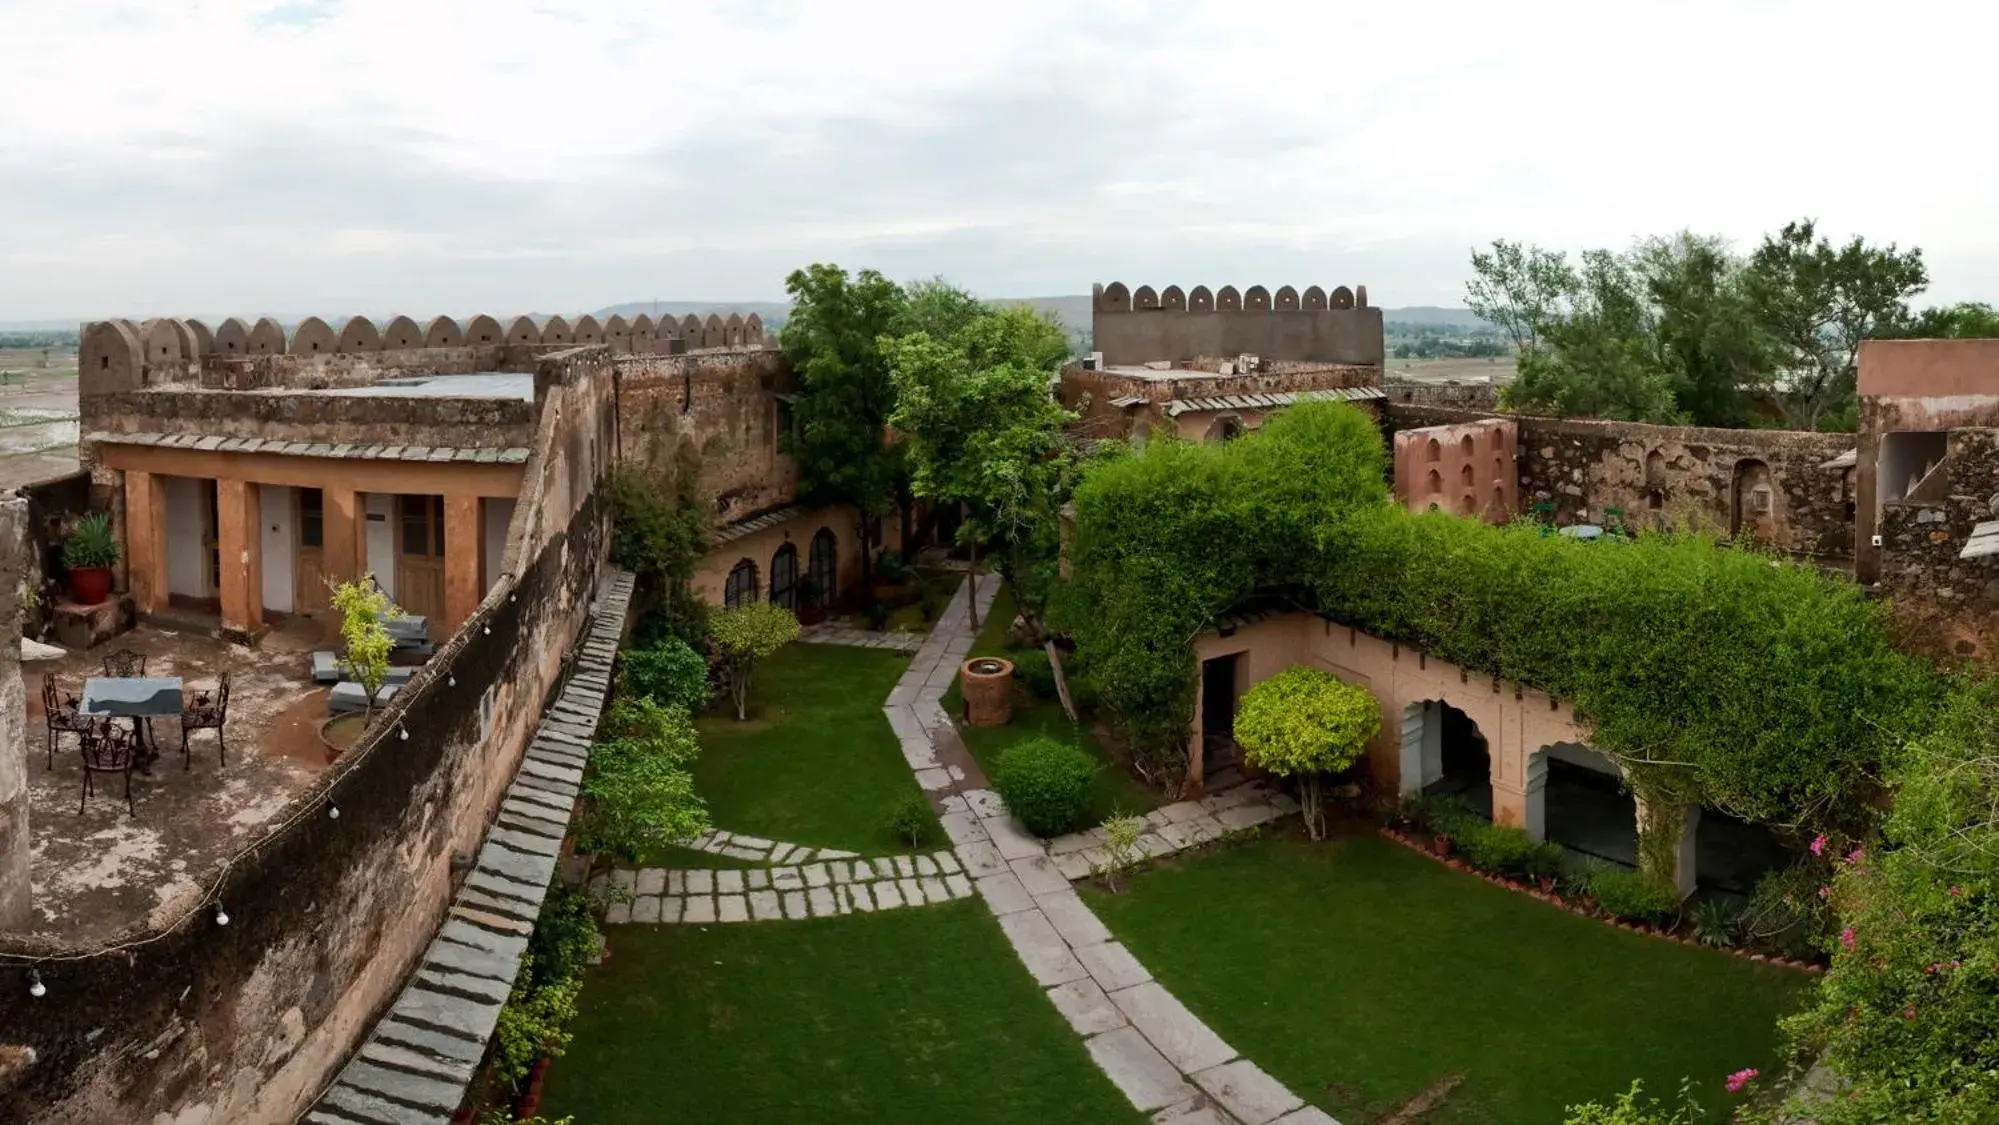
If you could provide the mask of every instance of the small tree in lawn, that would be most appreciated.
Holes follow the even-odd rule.
[[[752,602],[719,613],[710,620],[710,639],[723,657],[729,672],[730,690],[738,721],[745,721],[755,665],[798,637],[801,629],[797,618],[783,607],[766,602]]]
[[[1246,693],[1234,723],[1234,733],[1248,763],[1282,777],[1298,777],[1304,819],[1312,840],[1323,838],[1323,817],[1320,798],[1320,776],[1351,767],[1380,729],[1380,707],[1374,696],[1319,669],[1294,666],[1262,682]]]
[[[392,607],[390,600],[373,580],[372,574],[364,574],[359,580],[333,585],[331,603],[342,616],[341,629],[345,650],[341,664],[343,673],[361,686],[365,694],[364,717],[371,716],[376,697],[386,677],[394,641],[386,627],[385,621]]]

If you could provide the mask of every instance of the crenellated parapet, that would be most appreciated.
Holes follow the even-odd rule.
[[[442,315],[423,323],[403,314],[381,321],[358,316],[335,322],[311,315],[289,329],[273,318],[227,318],[213,326],[196,319],[155,318],[141,322],[91,322],[130,324],[138,338],[139,356],[152,365],[191,361],[212,355],[227,358],[281,354],[339,354],[513,344],[541,346],[610,345],[614,351],[648,351],[660,340],[685,340],[684,350],[717,347],[755,347],[766,343],[760,316],[733,314],[654,319],[644,314],[630,321],[618,314],[601,323],[594,315],[501,318],[479,313],[461,321]]]
[[[1366,286],[1307,287],[1302,293],[1287,284],[1274,292],[1258,284],[1241,291],[1229,284],[1214,290],[1200,284],[1187,291],[1173,284],[1158,290],[1144,284],[1133,290],[1116,281],[1093,287],[1093,323],[1095,347],[1107,365],[1128,365],[1222,355],[1253,354],[1266,359],[1380,365],[1385,357],[1380,310],[1369,307]]]
[[[487,348],[496,359],[505,348],[552,348],[599,344],[619,353],[655,354],[767,345],[760,316],[733,314],[657,319],[642,314],[629,321],[615,314],[601,323],[594,315],[502,318],[480,313],[461,320],[439,315],[422,324],[402,314],[380,322],[360,315],[337,322],[310,315],[288,329],[274,318],[227,318],[212,326],[196,319],[106,320],[83,324],[80,339],[81,392],[129,389],[151,383],[200,382],[203,370],[215,371],[219,362],[267,357],[375,357],[384,368],[434,368],[443,355]]]

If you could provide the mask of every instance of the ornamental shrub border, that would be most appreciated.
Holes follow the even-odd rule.
[[[1720,948],[1704,945],[1694,936],[1659,927],[1608,918],[1578,902],[1570,901],[1555,891],[1544,891],[1535,886],[1485,871],[1454,856],[1440,855],[1413,836],[1389,826],[1378,828],[1380,836],[1446,867],[1473,875],[1493,885],[1534,899],[1608,926],[1714,952],[1730,954],[1754,962],[1776,965],[1814,974],[1826,973],[1825,966],[1811,962],[1772,956],[1742,948]]]
[[[1661,815],[1695,802],[1798,831],[1863,836],[1876,819],[1877,778],[1941,696],[1939,677],[1892,647],[1887,608],[1849,583],[1751,548],[1667,533],[1591,544],[1545,534],[1533,523],[1499,527],[1438,513],[1411,515],[1389,499],[1381,437],[1370,419],[1346,403],[1307,403],[1291,407],[1253,434],[1217,447],[1162,440],[1091,464],[1076,492],[1071,581],[1056,596],[1056,623],[1071,632],[1107,707],[1147,773],[1170,776],[1183,765],[1197,683],[1193,643],[1218,615],[1254,596],[1271,596],[1496,678],[1513,680],[1569,701],[1594,746],[1623,765],[1634,790]]]

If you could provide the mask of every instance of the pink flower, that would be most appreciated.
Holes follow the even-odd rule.
[[[1818,897],[1824,900],[1829,898],[1830,886],[1821,886],[1818,890]]]
[[[1917,1011],[1914,1005],[1906,1008],[1903,1014],[1905,1020],[1912,1020],[1916,1018]]]
[[[1845,862],[1849,864],[1856,864],[1863,858],[1864,854],[1862,847],[1856,846],[1845,858]]]
[[[1855,948],[1856,940],[1856,930],[1851,926],[1847,926],[1838,937],[1845,950],[1851,951]]]
[[[1738,1093],[1761,1074],[1757,1068],[1746,1068],[1728,1075],[1725,1085],[1729,1094]]]
[[[1962,894],[1963,888],[1960,886],[1953,886],[1949,888],[1949,894],[1953,896],[1958,896]]]
[[[1828,838],[1823,834],[1818,834],[1811,843],[1810,850],[1814,856],[1822,855],[1824,849],[1828,843]]]

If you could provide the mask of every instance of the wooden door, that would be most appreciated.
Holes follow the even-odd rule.
[[[203,551],[203,596],[207,598],[220,597],[219,502],[218,485],[214,479],[201,480],[201,539]]]
[[[399,495],[397,499],[397,551],[396,602],[406,613],[428,617],[434,641],[443,627],[444,603],[444,522],[442,497],[431,495]]]
[[[321,489],[301,488],[295,490],[295,563],[294,612],[313,616],[330,610],[330,592],[326,583],[324,547],[324,495]]]

